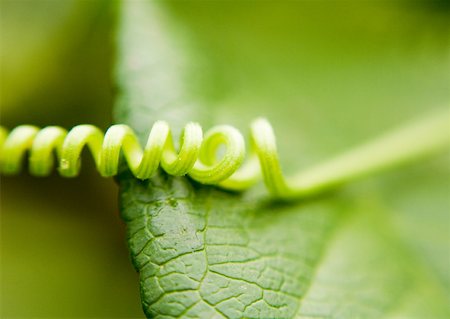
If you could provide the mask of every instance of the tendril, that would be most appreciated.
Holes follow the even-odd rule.
[[[448,129],[449,113],[445,112],[425,119],[392,132],[288,179],[283,176],[278,156],[275,137],[271,126],[266,119],[258,119],[251,124],[251,145],[248,159],[244,162],[246,155],[245,141],[241,133],[234,127],[227,125],[216,126],[204,134],[200,125],[196,123],[188,123],[181,132],[178,151],[175,147],[169,125],[163,121],[157,121],[151,129],[143,149],[134,131],[127,125],[113,125],[104,133],[98,128],[92,125],[77,125],[69,131],[57,126],[51,126],[41,129],[35,126],[27,125],[18,126],[9,133],[5,128],[0,127],[0,170],[2,174],[9,175],[20,173],[25,157],[29,157],[29,172],[35,176],[47,176],[51,173],[57,158],[59,174],[64,177],[74,177],[78,175],[81,167],[81,154],[84,148],[88,148],[95,162],[97,169],[102,176],[109,177],[118,174],[120,155],[123,154],[130,170],[135,177],[142,180],[151,178],[160,167],[169,175],[178,176],[188,175],[194,180],[203,184],[217,185],[226,189],[238,191],[249,188],[263,178],[269,192],[275,197],[282,198],[303,197],[316,194],[335,186],[385,168],[421,157],[447,147],[450,143],[450,135]]]

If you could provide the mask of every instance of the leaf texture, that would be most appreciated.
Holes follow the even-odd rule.
[[[134,265],[139,272],[143,308],[148,318],[444,318],[450,315],[448,304],[450,281],[448,252],[450,227],[448,189],[448,158],[444,157],[382,177],[369,180],[335,193],[292,204],[275,203],[266,198],[261,187],[239,195],[199,185],[183,177],[170,177],[162,173],[147,181],[139,181],[124,169],[119,177],[122,215],[128,227],[128,240]],[[314,26],[326,40],[337,35],[331,30],[317,25],[311,20],[298,22],[303,12],[321,12],[320,4],[264,4],[246,3],[239,6],[225,3],[170,3],[123,1],[118,35],[118,99],[115,111],[115,120],[132,125],[144,143],[153,121],[161,119],[169,121],[176,132],[188,121],[196,120],[206,125],[222,120],[230,120],[243,127],[249,118],[264,114],[272,118],[279,132],[280,152],[288,169],[311,163],[329,153],[350,145],[419,111],[421,101],[448,100],[448,93],[443,86],[408,99],[401,96],[390,102],[399,105],[395,113],[388,101],[392,74],[377,73],[379,65],[363,66],[364,73],[357,73],[368,53],[357,54],[353,60],[342,60],[339,65],[318,66],[333,55],[328,52],[317,58],[316,52],[299,53],[303,45],[291,41],[298,37],[321,52],[326,48],[309,37],[304,28]],[[364,97],[374,97],[364,109],[349,98],[355,91],[338,93],[341,102],[333,103],[339,84],[323,97],[310,93],[309,97],[318,107],[300,106],[301,91],[310,84],[298,85],[307,74],[318,87],[328,81],[319,79],[317,73],[329,76],[341,75],[346,86],[355,85],[364,92]],[[449,78],[439,69],[413,59],[403,62],[375,47],[381,57],[377,63],[394,66],[399,77],[412,73],[413,79],[397,90],[422,87],[427,84],[416,75],[434,76],[437,84]],[[340,58],[356,48],[342,39],[335,48]],[[372,90],[373,76],[379,82],[389,80],[378,89]],[[403,30],[394,30],[394,35],[385,41],[394,43]],[[355,12],[368,14],[374,8],[358,7]],[[308,70],[303,59],[317,66],[317,70]],[[363,30],[378,40],[377,30]],[[370,123],[363,122],[369,109],[372,113]],[[277,48],[267,48],[264,41],[268,39]],[[357,71],[341,71],[345,66],[353,66]],[[305,74],[291,73],[292,66]],[[371,103],[381,107],[371,111]],[[403,105],[414,100],[413,107]],[[357,45],[366,43],[356,38]]]

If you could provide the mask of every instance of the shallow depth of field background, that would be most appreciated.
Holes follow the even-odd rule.
[[[124,226],[119,217],[117,201],[117,187],[113,180],[100,178],[94,168],[93,161],[87,155],[84,160],[81,176],[75,179],[62,179],[56,174],[49,178],[34,178],[25,173],[17,177],[1,177],[1,283],[0,318],[60,318],[71,317],[112,318],[116,317],[143,318],[139,295],[138,277],[131,265],[126,244]],[[113,59],[113,39],[114,11],[107,1],[1,1],[1,124],[11,128],[23,122],[42,126],[56,124],[69,128],[77,124],[90,123],[106,128],[111,122],[112,99],[111,70]]]
[[[449,2],[377,2],[289,2],[281,4],[277,1],[264,3],[231,1],[224,3],[167,4],[175,18],[206,38],[212,47],[207,57],[223,62],[223,70],[214,70],[225,77],[216,79],[217,88],[208,88],[208,94],[215,94],[218,100],[233,90],[244,100],[251,100],[261,91],[271,90],[283,100],[310,105],[337,105],[333,112],[311,114],[311,133],[315,128],[315,122],[328,121],[337,127],[346,125],[346,119],[353,116],[366,119],[361,125],[376,133],[379,127],[371,121],[371,113],[380,102],[395,101],[386,123],[397,123],[405,111],[419,114],[449,101]],[[47,317],[142,318],[138,287],[138,278],[130,262],[125,240],[125,230],[118,213],[117,188],[113,180],[99,177],[87,155],[83,160],[82,175],[76,179],[61,179],[56,174],[49,178],[33,178],[24,173],[19,177],[1,177],[0,251],[1,281],[0,318]],[[105,128],[110,124],[114,97],[113,83],[115,8],[109,1],[1,1],[0,6],[0,124],[11,128],[20,124],[57,125],[68,127],[87,122]],[[227,73],[229,60],[234,65],[243,65],[235,74]],[[247,84],[271,76],[273,86],[267,88],[264,82]],[[289,151],[289,141],[280,141],[280,153]],[[225,38],[218,37],[211,40],[214,29]],[[335,136],[326,141],[332,150]],[[292,106],[292,119],[299,116]],[[345,113],[340,112],[340,106],[347,108]],[[286,118],[286,114],[279,114],[278,119]],[[342,138],[359,140],[349,135]],[[243,114],[244,120],[253,115]],[[222,41],[228,45],[220,49]],[[275,110],[272,118],[277,122]]]

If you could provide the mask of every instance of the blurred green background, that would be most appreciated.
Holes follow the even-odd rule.
[[[203,76],[213,79],[208,86],[201,88],[206,100],[222,101],[218,122],[231,122],[245,129],[257,110],[269,117],[282,137],[284,128],[301,124],[310,135],[321,138],[328,147],[321,155],[308,141],[308,135],[298,139],[280,141],[280,153],[289,167],[302,167],[363,139],[356,131],[371,136],[386,128],[449,102],[449,1],[411,2],[407,1],[283,2],[276,1],[182,2],[172,1],[167,6],[180,27],[187,26],[196,36],[199,51],[204,53]],[[80,317],[103,318],[142,318],[138,288],[138,280],[129,260],[123,224],[117,211],[117,188],[113,180],[99,178],[90,159],[86,155],[81,176],[74,180],[61,179],[56,175],[44,179],[32,178],[25,174],[1,179],[1,293],[1,318],[28,318],[35,317],[58,318]],[[8,127],[28,123],[42,126],[56,124],[67,127],[82,123],[94,124],[105,129],[111,122],[114,94],[112,79],[114,58],[115,3],[110,1],[0,1],[0,71],[1,124]],[[292,112],[292,118],[279,113],[273,104],[274,100],[283,104],[283,112]],[[271,92],[272,100],[258,99],[258,92]],[[302,149],[301,160],[291,150]],[[323,122],[330,124],[325,134]],[[248,101],[243,109],[241,101]]]
[[[124,226],[119,217],[117,201],[117,186],[113,180],[100,178],[90,157],[86,155],[80,179],[61,179],[56,174],[49,178],[32,178],[25,173],[20,176],[1,178],[1,302],[0,318],[143,318],[139,295],[138,278],[131,264],[126,245]],[[111,76],[114,47],[113,37],[115,14],[111,1],[2,1],[0,9],[1,36],[1,124],[10,128],[22,123],[35,124],[41,126],[56,124],[70,128],[76,124],[91,123],[103,128],[110,126],[113,95]]]

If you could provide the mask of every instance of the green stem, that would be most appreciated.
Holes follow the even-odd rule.
[[[289,190],[288,197],[309,196],[377,172],[402,164],[414,161],[448,148],[450,141],[450,111],[446,110],[384,135],[359,147],[350,150],[334,158],[298,174],[287,182]]]

